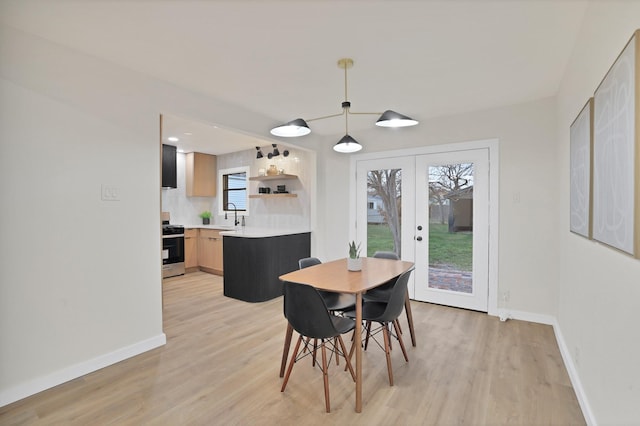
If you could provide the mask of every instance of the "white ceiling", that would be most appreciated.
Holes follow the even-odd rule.
[[[431,1],[305,0],[271,1],[104,0],[64,1],[4,0],[0,3],[0,22],[125,66],[182,87],[233,103],[272,118],[275,124],[299,117],[311,118],[340,112],[340,104],[344,99],[344,73],[336,65],[338,58],[353,57],[355,64],[349,71],[349,97],[354,113],[392,109],[419,120],[507,105],[553,96],[556,92],[576,38],[588,2],[584,0],[466,0]],[[344,131],[344,120],[335,119],[314,122],[310,125],[315,133],[340,136]],[[371,126],[376,116],[360,116],[349,120],[350,131]],[[175,117],[180,129],[165,128],[165,135],[184,131],[184,118]],[[246,146],[254,146],[257,140],[250,140]],[[198,144],[198,137],[192,137],[192,144]]]

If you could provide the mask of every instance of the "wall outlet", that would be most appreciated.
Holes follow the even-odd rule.
[[[101,189],[101,199],[104,201],[118,201],[120,200],[119,189],[117,186],[113,185],[102,184]]]
[[[510,291],[508,290],[506,290],[502,292],[502,301],[506,303],[507,302],[510,300]]]

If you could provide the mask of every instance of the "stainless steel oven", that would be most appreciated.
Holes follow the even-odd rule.
[[[163,222],[162,240],[163,244],[162,251],[162,262],[163,260],[162,275],[165,278],[185,274],[184,255],[184,227],[177,225],[170,225]]]

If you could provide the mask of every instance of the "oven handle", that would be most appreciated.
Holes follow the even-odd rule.
[[[184,237],[184,234],[173,234],[171,235],[162,235],[163,240],[164,239],[173,238]]]

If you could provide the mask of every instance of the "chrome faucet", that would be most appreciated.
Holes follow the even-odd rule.
[[[237,207],[234,203],[230,202],[228,202],[227,205],[227,209],[225,209],[225,221],[227,218],[227,213],[229,205],[233,205],[234,209],[234,226],[236,226],[240,223],[237,216]]]

